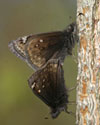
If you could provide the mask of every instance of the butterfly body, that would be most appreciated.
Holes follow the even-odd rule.
[[[75,30],[76,24],[72,23],[65,29],[67,30],[54,32],[38,34],[34,35],[31,35],[19,38],[17,40],[9,42],[9,47],[13,53],[17,55],[20,58],[29,64],[30,67],[36,70],[37,70],[47,63],[49,59],[60,59],[63,64],[63,60],[64,61],[66,55],[71,55],[72,53],[72,48],[73,48],[75,44],[75,40],[74,37],[76,34]]]
[[[63,72],[62,66],[59,61],[60,60],[49,60],[48,63],[39,70],[37,71],[29,78],[28,82],[30,87],[35,95],[39,97],[43,102],[49,106],[51,110],[51,114],[52,118],[56,118],[60,113],[62,111],[66,111],[67,109],[68,97],[67,90],[65,86]]]
[[[67,113],[71,113],[67,111],[68,97],[68,91],[65,85],[64,79],[64,75],[63,71],[62,64],[64,61],[66,55],[71,55],[72,53],[72,49],[74,46],[76,41],[75,41],[77,37],[76,28],[76,23],[72,23],[63,31],[61,31],[46,33],[39,34],[26,36],[18,38],[19,39],[10,42],[9,45],[10,50],[18,57],[26,62],[30,67],[36,71],[29,79],[28,82],[30,87],[35,95],[40,98],[43,102],[49,106],[51,110],[51,114],[52,118],[56,118],[62,111],[66,111]]]

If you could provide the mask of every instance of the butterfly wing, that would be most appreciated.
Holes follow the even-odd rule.
[[[57,55],[60,51],[61,53],[62,47],[63,49],[64,41],[63,32],[58,31],[58,32],[45,33],[36,35],[32,35],[26,36],[19,38],[16,40],[10,42],[9,45],[10,50],[18,57],[28,63],[28,65],[32,67],[32,68],[36,70],[42,66],[50,59],[54,57],[57,57]]]
[[[61,65],[58,60],[50,60],[43,68],[37,71],[29,78],[28,82],[30,87],[35,94],[37,96],[46,104],[51,108],[51,114],[53,118],[56,118],[59,114],[61,111],[65,109],[66,105],[68,102],[68,96],[66,92],[66,88],[64,82],[63,70]]]
[[[27,62],[30,67],[36,70],[44,65],[49,61],[47,60],[54,59],[59,59],[59,57],[63,64],[63,62],[66,55],[71,55],[72,49],[75,44],[75,40],[74,39],[73,34],[77,32],[74,32],[76,24],[72,23],[65,29],[67,30],[62,31],[46,33],[39,34],[35,35],[31,35],[19,38],[18,39],[13,41],[9,43],[9,47],[12,52],[17,56],[26,62]]]
[[[30,64],[28,62],[25,50],[28,37],[31,37],[31,35],[27,36],[21,37],[16,40],[14,40],[10,42],[9,42],[8,46],[13,53],[18,57],[28,63],[28,65],[32,68]]]
[[[27,42],[26,51],[26,52],[28,59],[29,62],[32,66],[34,69],[34,66],[38,68],[42,67],[43,65],[47,63],[47,61],[53,58],[54,60],[54,58],[58,58],[61,56],[59,55],[58,57],[58,53],[59,54],[61,53],[64,46],[64,36],[63,32],[59,32],[61,31],[57,32],[45,33],[42,34],[34,35],[29,38]]]
[[[29,65],[30,63],[33,68],[37,67],[37,69],[41,67],[47,63],[49,61],[47,60],[54,59],[60,59],[63,64],[63,60],[64,61],[66,55],[72,55],[72,49],[74,46],[76,42],[76,38],[77,34],[76,29],[76,23],[71,23],[71,24],[67,26],[67,28],[63,31],[54,32],[38,34],[37,35],[33,35],[27,39],[26,54],[27,54]]]

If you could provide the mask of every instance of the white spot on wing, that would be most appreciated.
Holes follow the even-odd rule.
[[[42,85],[42,89],[43,88],[46,86]]]
[[[45,82],[45,79],[43,79],[43,82]]]
[[[31,85],[32,90],[34,88],[36,83],[34,82],[32,86]]]
[[[40,39],[41,44],[43,41],[43,39]]]
[[[54,64],[54,67],[57,68],[57,64]]]
[[[26,43],[27,39],[27,36],[23,36],[25,37],[22,37],[23,43]]]
[[[38,60],[41,60],[41,57],[38,57]]]
[[[37,44],[34,46],[38,47],[40,45]]]
[[[39,89],[38,92],[39,93],[42,91]]]

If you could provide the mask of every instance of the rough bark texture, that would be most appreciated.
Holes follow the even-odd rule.
[[[79,42],[78,59],[78,75],[77,79],[78,83],[77,92],[77,99],[76,118],[76,124],[81,125],[100,125],[100,0],[77,0],[77,22],[79,33],[79,38],[80,44]]]

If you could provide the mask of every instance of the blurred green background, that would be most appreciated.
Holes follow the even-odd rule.
[[[76,9],[76,0],[0,0],[0,125],[68,125],[74,125],[75,123],[75,119],[73,116],[69,115],[66,113],[62,112],[58,118],[54,120],[51,119],[50,115],[48,115],[49,111],[49,108],[39,99],[33,94],[27,83],[27,79],[30,77],[33,72],[33,70],[24,62],[11,53],[8,48],[8,42],[12,40],[14,40],[21,36],[37,33],[47,32],[64,29],[68,24],[74,21],[75,21]],[[73,60],[72,57],[67,57],[64,63],[65,80],[68,88],[75,86],[76,82],[77,70],[77,66]],[[70,100],[75,100],[75,91],[70,93],[69,101]],[[75,112],[75,105],[72,105],[68,107],[71,111]],[[46,120],[43,118],[46,116],[50,117]]]

